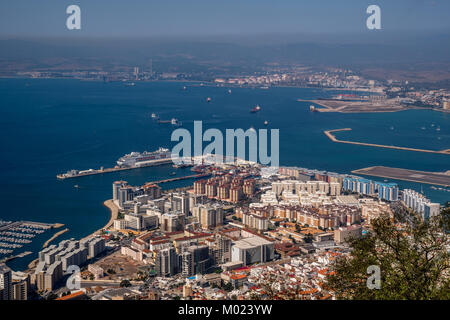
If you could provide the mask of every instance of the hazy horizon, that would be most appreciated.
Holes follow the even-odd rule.
[[[447,18],[447,14],[450,10],[450,2],[443,0],[406,0],[390,1],[386,0],[368,1],[364,0],[336,1],[332,0],[312,1],[285,0],[277,3],[267,0],[252,0],[242,1],[232,0],[225,2],[202,0],[193,0],[189,1],[173,0],[169,2],[160,0],[150,2],[137,0],[124,1],[120,0],[86,0],[70,1],[42,0],[37,2],[19,1],[0,3],[0,37],[7,37],[183,37],[238,35],[295,34],[317,35],[356,34],[372,37],[375,33],[392,32],[414,33],[419,32],[450,33],[450,22]],[[368,16],[366,8],[373,3],[381,7],[382,30],[368,30],[365,23]],[[67,18],[66,9],[71,3],[81,7],[81,30],[67,30],[65,23]]]

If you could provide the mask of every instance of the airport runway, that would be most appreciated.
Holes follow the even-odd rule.
[[[450,173],[436,172],[428,172],[405,169],[388,167],[380,166],[371,167],[355,170],[351,172],[355,174],[360,174],[393,179],[409,181],[428,184],[444,186],[446,187],[450,186]]]

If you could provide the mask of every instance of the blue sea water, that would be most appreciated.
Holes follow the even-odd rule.
[[[0,79],[0,182],[0,220],[26,220],[64,224],[71,230],[56,240],[83,237],[104,226],[109,219],[109,212],[101,203],[111,197],[113,181],[121,179],[137,185],[167,177],[174,170],[170,165],[140,169],[59,181],[55,176],[70,169],[85,169],[113,166],[119,157],[132,151],[154,150],[160,146],[170,147],[174,144],[169,140],[174,127],[155,123],[150,116],[154,111],[163,119],[179,118],[185,128],[192,130],[194,120],[202,120],[204,128],[232,129],[265,128],[264,121],[269,121],[268,128],[280,128],[280,165],[299,166],[343,173],[365,167],[379,165],[429,171],[450,171],[450,156],[333,143],[323,134],[324,130],[351,127],[352,131],[335,133],[338,138],[356,141],[438,150],[450,148],[450,114],[427,110],[413,110],[394,113],[363,113],[359,114],[313,113],[309,111],[309,103],[296,101],[332,95],[336,92],[302,88],[271,88],[267,90],[234,87],[230,95],[227,88],[176,82],[164,82],[138,83],[134,86],[126,86],[121,83],[107,83],[70,80],[34,79]],[[434,201],[443,203],[450,199],[450,193],[431,189],[429,185],[397,181],[401,188],[423,189],[424,193]],[[51,236],[53,230],[21,251],[33,250],[35,254],[7,263],[14,269],[23,269],[35,257],[43,242]],[[168,183],[164,188],[181,186],[192,181]],[[258,103],[262,110],[254,115],[248,111]],[[177,169],[177,175],[188,175],[189,169]],[[207,96],[212,98],[211,103],[206,103]],[[76,183],[80,188],[73,188]]]

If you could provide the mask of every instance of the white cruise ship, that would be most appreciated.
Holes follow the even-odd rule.
[[[149,152],[145,151],[141,153],[139,152],[132,152],[123,156],[116,161],[119,166],[130,167],[136,167],[148,164],[154,162],[158,160],[163,160],[165,159],[170,160],[171,156],[170,150],[165,148],[160,147],[157,151]]]

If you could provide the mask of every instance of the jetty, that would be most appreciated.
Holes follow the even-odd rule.
[[[60,231],[56,233],[49,239],[43,244],[43,248],[46,248],[50,242],[54,240],[61,235],[66,232],[69,231],[69,228],[67,228],[65,229]]]
[[[19,254],[6,257],[0,260],[0,263],[4,263],[8,261],[10,261],[14,259],[24,257],[32,253],[31,251],[24,251],[26,252],[19,253]]]
[[[338,129],[328,130],[324,131],[324,133],[331,141],[339,143],[351,144],[358,145],[373,147],[392,149],[408,151],[419,152],[430,153],[441,154],[445,154],[450,155],[450,149],[442,150],[432,150],[415,148],[395,146],[391,145],[385,145],[368,143],[352,141],[344,140],[340,140],[335,137],[336,136],[331,133],[335,132],[346,131],[350,131],[353,129],[349,128],[341,128],[343,129]]]

